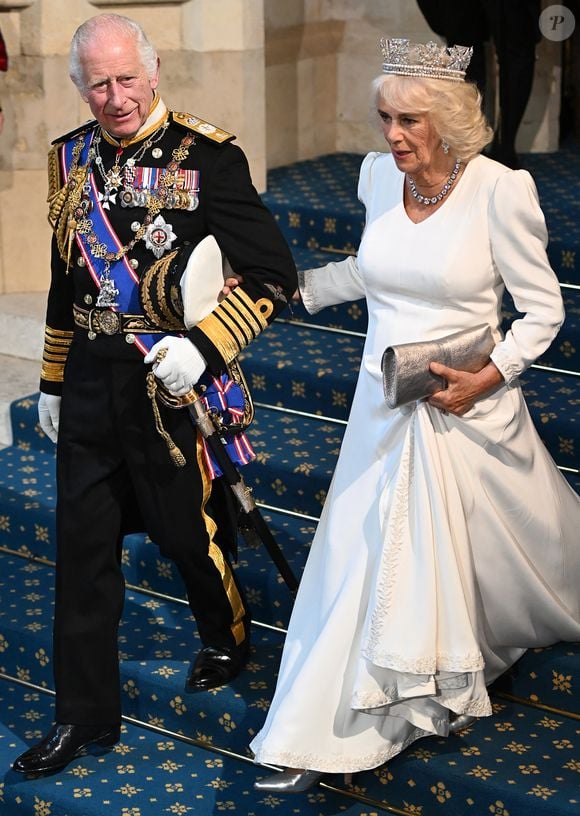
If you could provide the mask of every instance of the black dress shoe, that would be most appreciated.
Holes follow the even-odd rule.
[[[186,683],[186,692],[192,692],[208,690],[227,684],[239,674],[247,659],[249,651],[249,641],[245,642],[236,648],[205,646],[198,654]]]
[[[20,773],[45,773],[61,769],[78,756],[82,749],[90,745],[109,747],[117,743],[120,737],[120,725],[101,726],[65,724],[56,723],[47,735],[36,745],[18,757],[12,765],[13,770]]]

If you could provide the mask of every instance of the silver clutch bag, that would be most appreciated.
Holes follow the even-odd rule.
[[[490,327],[486,323],[472,328],[453,333],[437,340],[400,344],[388,347],[383,354],[381,366],[385,399],[389,408],[394,408],[428,396],[439,390],[446,388],[446,381],[429,370],[429,363],[438,362],[454,369],[476,373],[482,369],[489,361],[489,356],[495,345]]]

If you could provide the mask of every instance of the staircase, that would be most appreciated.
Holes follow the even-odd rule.
[[[350,784],[331,774],[307,795],[289,798],[254,793],[252,783],[264,771],[252,764],[247,745],[261,725],[272,694],[292,600],[263,549],[241,545],[237,569],[248,595],[255,621],[250,665],[231,685],[202,695],[183,693],[189,662],[200,646],[176,570],[142,534],[126,537],[123,558],[128,589],[120,635],[124,722],[121,742],[111,752],[90,751],[59,775],[25,779],[7,769],[0,783],[0,815],[14,816],[149,816],[226,813],[371,816],[380,813],[459,816],[566,816],[577,812],[580,804],[578,746],[580,739],[580,644],[561,644],[527,653],[511,671],[494,685],[494,714],[456,737],[424,739],[383,768],[356,775]],[[0,757],[6,770],[12,759],[49,728],[53,718],[51,640],[54,569],[54,449],[36,426],[36,389],[44,297],[3,296],[0,347],[9,353],[0,362],[16,390],[0,397],[0,503]],[[365,332],[366,314],[363,301],[332,308],[310,318],[299,305],[283,316],[246,351],[244,365],[258,410],[250,434],[258,459],[243,472],[294,572],[301,572],[339,450],[354,387]],[[524,377],[524,389],[540,435],[571,484],[579,491],[580,319],[580,173],[569,179],[570,168],[580,170],[580,151],[571,148],[554,156],[528,156],[525,162],[536,178],[551,234],[550,257],[562,284],[567,306],[567,322],[552,347]],[[355,195],[360,155],[338,154],[272,171],[266,200],[291,245],[299,268],[318,266],[356,249],[364,217]],[[557,179],[568,194],[565,211]],[[507,299],[506,315],[515,308]]]

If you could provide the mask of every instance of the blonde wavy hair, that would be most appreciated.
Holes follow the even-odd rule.
[[[449,144],[451,154],[465,162],[475,157],[492,141],[493,133],[481,109],[481,96],[476,86],[469,82],[383,74],[375,79],[372,84],[373,104],[376,117],[376,106],[381,101],[401,113],[419,113],[427,115],[441,139]]]

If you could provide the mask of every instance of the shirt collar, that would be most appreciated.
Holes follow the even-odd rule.
[[[135,135],[129,139],[117,139],[105,130],[101,130],[106,141],[115,146],[125,148],[141,141],[149,136],[153,133],[166,121],[169,112],[161,97],[154,90],[154,95],[147,119]]]

